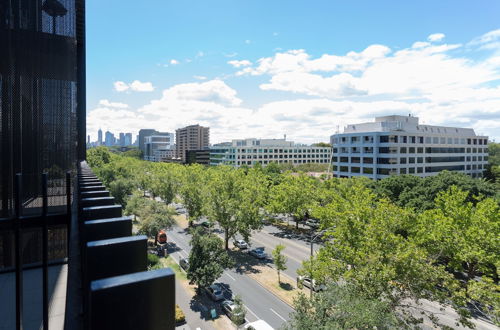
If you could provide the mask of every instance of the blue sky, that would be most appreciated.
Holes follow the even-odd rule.
[[[212,142],[247,137],[280,137],[284,134],[298,142],[327,141],[330,134],[347,124],[371,120],[375,115],[412,113],[428,124],[471,127],[498,140],[500,131],[500,1],[187,1],[149,0],[145,1],[87,0],[87,83],[88,131],[94,141],[97,129],[136,133],[139,128],[155,128],[165,131],[196,123],[211,126]]]

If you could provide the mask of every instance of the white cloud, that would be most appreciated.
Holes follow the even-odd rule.
[[[246,60],[233,60],[226,62],[236,68],[238,68],[252,65],[252,63],[250,61]]]
[[[435,33],[430,35],[429,35],[427,39],[431,42],[436,42],[441,41],[445,38],[445,34],[441,33]]]
[[[117,81],[114,83],[114,87],[116,91],[121,92],[125,91],[129,89],[129,87],[125,82],[121,81]]]
[[[199,80],[207,80],[207,77],[205,76],[196,75],[192,77],[196,79]]]
[[[115,81],[114,86],[116,91],[121,92],[128,91],[128,90],[140,92],[149,92],[154,91],[154,88],[151,82],[142,82],[138,80],[134,80],[132,83],[128,84],[122,81]]]
[[[99,105],[106,107],[116,108],[125,109],[123,108],[128,108],[128,105],[124,103],[114,102],[110,102],[109,100],[105,99],[104,99],[99,101]]]
[[[498,29],[486,33],[474,39],[470,42],[469,42],[468,46],[476,47],[479,46],[479,49],[494,49],[499,50],[500,48],[500,29]]]
[[[179,64],[179,61],[175,59],[171,59],[169,63],[172,65],[176,65]]]

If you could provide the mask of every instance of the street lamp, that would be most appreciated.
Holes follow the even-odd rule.
[[[310,266],[310,277],[311,281],[310,288],[310,297],[312,300],[313,289],[314,285],[313,278],[313,252],[314,254],[313,248],[313,244],[315,239],[326,232],[326,229],[321,231],[320,232],[313,236],[313,233],[311,233],[310,246],[311,263]]]

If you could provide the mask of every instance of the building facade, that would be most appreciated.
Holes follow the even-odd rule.
[[[420,125],[418,117],[394,116],[376,117],[374,122],[348,125],[342,133],[332,135],[330,139],[333,149],[332,167],[334,176],[339,177],[365,176],[374,179],[381,179],[392,175],[409,174],[423,177],[435,175],[444,170],[462,172],[475,177],[481,177],[488,160],[487,136],[477,136],[473,129],[466,128]]]
[[[174,133],[165,133],[162,135],[154,135],[145,137],[145,146],[144,159],[150,161],[163,161],[170,158],[170,159],[175,157]]]
[[[186,152],[189,150],[194,150],[203,149],[209,146],[210,142],[209,137],[209,128],[198,125],[192,125],[176,130],[176,145],[177,157],[179,157],[183,163],[186,162]]]
[[[249,138],[251,139],[235,140],[231,142],[215,145],[210,148],[210,164],[215,165],[224,164],[238,167],[243,165],[252,166],[259,163],[265,166],[272,162],[279,163],[290,163],[295,165],[311,163],[328,164],[331,154],[331,148],[301,145],[295,145],[294,142],[283,139],[261,139]]]

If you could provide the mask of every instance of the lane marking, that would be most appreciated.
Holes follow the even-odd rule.
[[[284,321],[286,322],[286,319],[285,319],[279,314],[271,308],[269,309]]]
[[[256,317],[257,321],[259,318],[249,307],[245,305],[245,308]]]
[[[234,281],[236,281],[236,279],[232,277],[232,276],[227,273],[223,273],[226,275]]]

